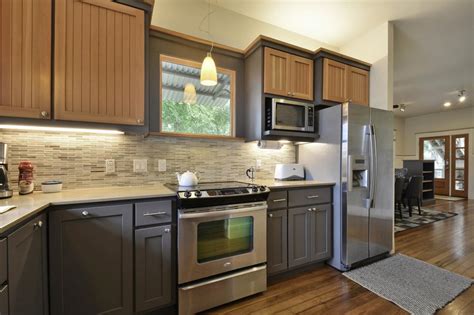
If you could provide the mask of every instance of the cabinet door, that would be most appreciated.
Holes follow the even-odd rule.
[[[326,204],[324,205],[318,205],[314,207],[314,210],[311,215],[311,261],[317,261],[324,260],[331,257],[332,251],[332,235],[331,204]]]
[[[46,215],[43,214],[29,222],[8,236],[8,264],[9,298],[9,314],[13,315],[20,314],[49,314],[48,309],[47,237],[46,222]]]
[[[266,47],[265,46],[264,53],[264,93],[266,93],[284,96],[290,96],[290,55],[284,52]]]
[[[348,73],[347,65],[324,57],[323,64],[323,99],[325,100],[337,102],[343,102],[347,100],[347,71]]]
[[[0,116],[35,118],[49,118],[51,106],[51,47],[52,25],[51,21],[52,11],[52,0],[26,0],[22,1],[16,0],[1,0],[0,5]]]
[[[348,66],[347,87],[347,95],[348,99],[350,99],[352,103],[362,105],[369,105],[369,72],[365,70],[354,67]]]
[[[290,88],[291,96],[297,98],[308,100],[313,100],[313,61],[308,59],[297,56],[291,55],[290,60]]]
[[[292,208],[288,210],[288,263],[289,267],[293,267],[310,262],[311,258],[310,253],[310,220],[311,208],[305,207],[299,208]]]
[[[148,310],[171,303],[174,289],[172,274],[172,257],[173,253],[172,250],[171,225],[140,229],[135,231],[135,246],[136,264],[135,268],[136,276],[136,311],[139,312]]]
[[[55,315],[64,314],[133,314],[133,221],[133,206],[128,204],[97,207],[60,210],[52,211],[50,215],[50,264],[51,314]]]
[[[268,213],[267,224],[267,272],[270,274],[288,269],[288,260],[287,258],[288,254],[287,221],[287,211],[285,208],[284,210],[272,211]]]
[[[55,118],[61,120],[137,125],[142,125],[144,121],[144,62],[145,58],[144,49],[145,32],[143,11],[107,0],[56,0],[55,5],[55,91],[54,96]]]

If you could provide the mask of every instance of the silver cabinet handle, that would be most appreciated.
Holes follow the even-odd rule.
[[[167,213],[168,212],[161,211],[160,212],[144,213],[143,216],[149,216],[162,215],[166,215]]]
[[[319,195],[311,195],[307,196],[307,199],[312,199],[319,198]]]
[[[271,218],[274,216],[272,215],[274,214],[270,213],[267,215]]]
[[[43,222],[41,220],[39,221],[38,222],[33,224],[33,226],[36,230],[36,228],[41,228],[43,226]]]
[[[8,286],[8,284],[6,284],[0,289],[0,293],[3,293]]]
[[[312,212],[313,210],[314,212],[318,211],[317,208],[312,208]]]
[[[312,208],[308,208],[307,211],[310,212],[312,211]]]
[[[88,211],[82,211],[82,215],[84,216],[88,216],[89,215]]]
[[[283,202],[287,200],[284,198],[280,199],[276,199],[272,200],[274,202]]]
[[[169,233],[170,231],[169,227],[168,229],[167,227],[164,231],[165,233]]]
[[[291,92],[286,93],[291,96]]]
[[[46,111],[43,111],[40,113],[42,118],[47,118],[49,115],[50,114]]]

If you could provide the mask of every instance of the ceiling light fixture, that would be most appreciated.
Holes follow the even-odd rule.
[[[451,106],[451,102],[446,102],[442,105],[445,107],[450,107]]]
[[[211,42],[211,46],[210,50],[207,54],[202,63],[200,77],[200,83],[205,86],[213,86],[217,85],[217,72],[216,65],[212,56],[212,52],[214,44],[211,36],[210,29],[210,17],[213,12],[211,9],[211,5],[210,0],[208,2],[208,12],[201,22],[199,28],[202,32],[203,31],[201,27],[202,23],[207,19],[207,30],[205,31],[208,35],[209,39]]]
[[[460,103],[464,102],[466,99],[465,90],[460,90],[458,95],[459,99],[458,99]]]
[[[393,107],[393,109],[397,109],[401,111],[402,112],[404,112],[406,108],[406,105],[404,104],[394,104]]]
[[[115,135],[121,135],[125,133],[119,130],[97,129],[76,128],[62,127],[54,127],[38,126],[20,125],[16,125],[0,124],[0,129],[20,130],[31,131],[63,132],[82,133],[106,134]]]

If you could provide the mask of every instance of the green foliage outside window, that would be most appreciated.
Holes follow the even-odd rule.
[[[230,102],[224,105],[202,105],[198,103],[194,104],[188,104],[181,102],[177,102],[170,100],[163,100],[162,105],[162,131],[166,132],[217,135],[230,136],[231,132],[230,117],[231,117],[230,108]]]

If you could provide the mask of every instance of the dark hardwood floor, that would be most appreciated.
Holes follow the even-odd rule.
[[[320,266],[285,280],[270,284],[266,292],[205,312],[209,314],[385,314],[407,314],[404,310],[344,277],[341,273],[328,266]],[[474,278],[474,200],[458,201],[445,201],[437,200],[436,204],[429,207],[442,211],[458,212],[457,216],[396,234],[396,251],[436,265],[467,277]],[[439,312],[439,314],[474,314],[474,285]]]

